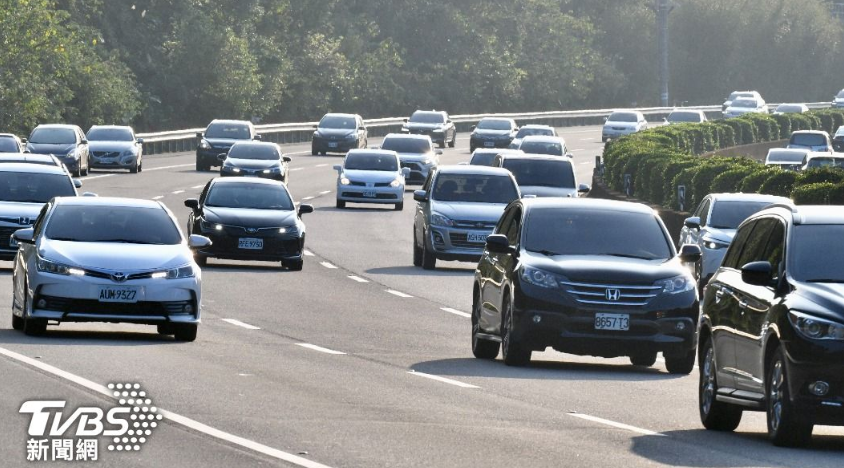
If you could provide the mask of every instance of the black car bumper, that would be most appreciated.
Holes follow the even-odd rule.
[[[508,148],[513,139],[486,139],[470,138],[470,146],[473,148]]]
[[[250,261],[270,261],[274,262],[296,260],[301,260],[303,256],[304,242],[304,237],[273,237],[247,233],[232,235],[217,231],[203,231],[202,235],[212,239],[212,246],[198,251],[199,254],[208,257],[233,260]],[[263,246],[259,249],[246,249],[240,247],[240,239],[261,239]]]
[[[349,140],[326,140],[319,138],[314,138],[312,141],[312,151],[316,152],[337,153],[344,153],[350,150],[359,148],[359,143],[357,139]]]
[[[209,149],[197,148],[196,153],[196,163],[209,166],[220,166],[221,162],[218,158],[220,154],[227,154],[230,148],[212,148]]]
[[[425,135],[429,136],[434,143],[441,145],[445,144],[448,132],[436,132],[424,130],[418,130],[411,129],[403,131],[403,133],[417,135]]]
[[[786,371],[789,378],[789,392],[794,402],[806,414],[811,415],[815,424],[844,426],[844,343],[830,341],[822,345],[799,342],[785,343],[786,357]],[[812,394],[809,387],[816,382],[825,382],[829,387],[828,394],[821,396]]]

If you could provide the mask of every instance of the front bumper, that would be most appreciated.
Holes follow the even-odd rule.
[[[221,162],[218,158],[219,154],[229,153],[230,147],[222,148],[216,148],[204,149],[197,146],[196,155],[196,163],[211,166],[221,166]]]
[[[333,140],[314,137],[312,141],[312,150],[316,152],[327,152],[344,153],[359,147],[359,142],[355,139],[348,140],[346,139],[342,139]]]
[[[430,137],[433,142],[442,145],[445,143],[447,132],[443,131],[422,130],[418,129],[403,129],[402,133],[408,134],[421,135],[426,135]]]
[[[406,178],[406,183],[420,184],[425,182],[431,170],[435,167],[434,163],[423,164],[421,161],[401,161],[401,167],[410,169],[410,173]]]
[[[288,234],[284,235],[278,234],[278,228],[263,229],[253,233],[248,233],[245,229],[227,226],[220,230],[203,230],[201,234],[212,240],[212,245],[196,253],[208,257],[244,261],[267,261],[276,262],[302,259],[304,246],[304,237],[298,234],[294,235]],[[257,249],[246,249],[240,247],[240,239],[261,239],[263,248]]]
[[[110,168],[123,169],[128,169],[136,166],[138,157],[137,155],[123,156],[112,156],[102,157],[91,155],[89,163],[91,168],[101,168],[106,169]]]
[[[384,204],[394,204],[403,202],[405,188],[403,184],[398,187],[391,187],[388,183],[386,187],[369,187],[358,185],[337,185],[337,200],[348,202]]]
[[[512,138],[494,139],[480,138],[472,136],[470,139],[470,146],[474,148],[508,148],[513,140]]]
[[[602,128],[602,138],[616,138],[636,133],[636,128],[606,127]]]
[[[493,232],[491,229],[480,229],[474,230],[437,226],[431,226],[427,241],[436,258],[440,260],[453,261],[479,262],[485,246],[485,242],[469,241],[470,234],[474,235],[476,239],[484,239]]]
[[[794,403],[806,414],[810,415],[815,424],[844,426],[844,342],[811,342],[795,336],[792,341],[784,342],[786,354],[786,371],[789,378],[789,392]],[[809,391],[810,384],[820,381],[829,383],[829,393],[823,397],[814,395]]]

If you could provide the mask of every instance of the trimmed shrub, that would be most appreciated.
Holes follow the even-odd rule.
[[[750,174],[758,170],[759,163],[756,165],[747,165],[736,167],[721,173],[712,181],[711,188],[711,193],[725,193],[740,192],[741,188],[742,180]]]
[[[790,135],[793,131],[792,124],[791,114],[778,114],[770,116],[778,123],[780,129],[780,133],[784,138]]]
[[[706,161],[697,171],[692,178],[691,191],[687,186],[687,200],[689,196],[689,192],[691,192],[691,206],[697,206],[700,201],[708,194],[712,192],[712,182],[718,175],[728,170],[735,165],[735,160],[730,158],[713,158]]]
[[[760,186],[759,191],[761,193],[786,197],[791,197],[797,177],[797,173],[792,171],[780,171],[773,174]]]
[[[805,171],[799,172],[796,181],[795,186],[799,186],[808,185],[825,182],[838,183],[844,182],[844,170],[837,168],[825,167],[827,168],[818,168],[810,169]]]
[[[829,204],[836,205],[844,205],[844,183],[840,183],[835,185],[832,189],[829,194]]]
[[[740,191],[746,193],[758,193],[761,186],[772,174],[774,172],[781,171],[781,169],[769,167],[763,167],[751,173],[742,180]]]
[[[829,182],[816,183],[808,184],[796,187],[793,192],[792,197],[796,205],[826,205],[830,204],[830,196],[836,184]]]

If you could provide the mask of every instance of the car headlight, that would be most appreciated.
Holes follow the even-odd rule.
[[[350,185],[351,183],[351,181],[346,177],[341,177],[340,180],[340,184],[343,185]]]
[[[429,157],[425,157],[421,162],[422,165],[429,165],[433,163],[433,159]]]
[[[356,138],[358,136],[355,134],[349,134],[345,136],[346,141],[347,140],[351,140]]]
[[[241,169],[230,165],[224,165],[222,169],[225,171],[236,173],[242,172],[241,171]]]
[[[675,277],[666,279],[660,280],[655,283],[655,286],[662,288],[662,292],[668,294],[677,294],[693,290],[695,288],[694,279],[687,275],[680,275]]]
[[[271,167],[273,168],[266,169],[262,171],[265,174],[272,174],[270,173],[276,174],[281,172],[281,168],[279,167]]]
[[[402,177],[399,176],[390,183],[390,186],[394,188],[400,187],[404,182],[402,178]]]
[[[408,132],[410,131],[409,127],[405,126],[404,125],[401,129],[401,132]]]
[[[206,140],[203,139],[200,143],[199,147],[202,149],[211,149],[211,147],[210,143]]]
[[[711,250],[718,250],[723,249],[729,247],[729,243],[725,243],[717,240],[704,238],[704,247]]]
[[[38,257],[36,262],[37,270],[40,272],[61,275],[69,276],[73,275],[77,276],[81,276],[85,274],[83,270],[71,267],[67,265]]]
[[[157,272],[153,273],[152,276],[153,279],[175,279],[190,278],[195,276],[195,272],[192,265],[189,264],[184,266]]]
[[[292,226],[286,226],[279,228],[279,234],[287,234],[294,235],[298,233],[297,227],[294,225],[290,225]]]
[[[535,268],[524,266],[520,273],[520,278],[524,281],[535,286],[546,288],[559,288],[559,284],[558,277],[555,275]]]
[[[222,224],[214,223],[209,222],[205,220],[200,221],[200,226],[203,231],[221,231],[225,228]]]
[[[77,159],[79,155],[78,156],[78,152],[76,148],[70,150],[66,155],[67,158],[70,158]]]
[[[844,325],[795,311],[789,312],[789,319],[792,325],[799,334],[807,338],[817,340],[844,340]]]
[[[447,217],[434,211],[431,215],[431,224],[437,226],[450,227],[454,226],[454,222]]]

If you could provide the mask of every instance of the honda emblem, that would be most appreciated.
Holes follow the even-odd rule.
[[[605,298],[609,301],[615,302],[620,300],[621,296],[621,291],[618,289],[607,289],[605,293]]]

